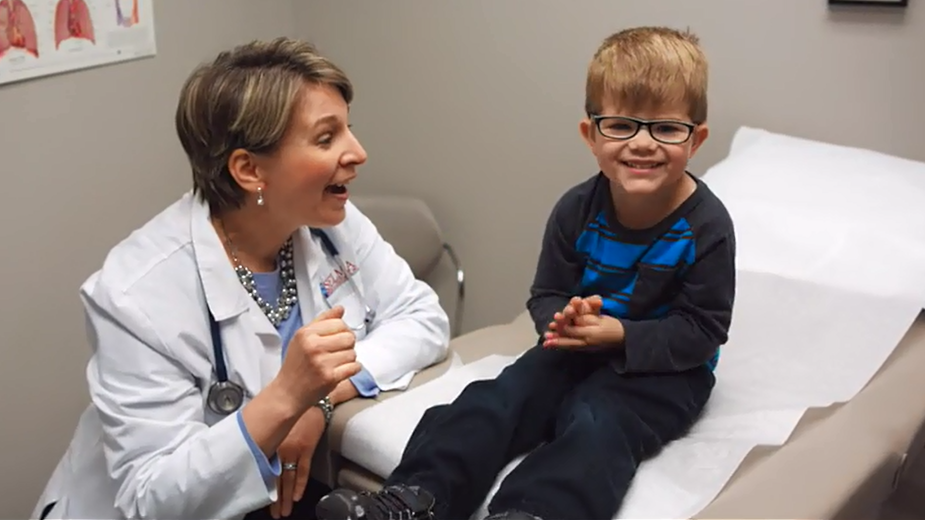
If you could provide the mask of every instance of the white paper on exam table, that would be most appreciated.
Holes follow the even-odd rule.
[[[740,268],[773,273],[836,286],[886,294],[924,296],[925,278],[920,269],[925,254],[925,163],[867,150],[819,142],[743,126],[736,132],[728,157],[710,169],[704,178],[734,217],[739,243],[737,262]],[[834,254],[849,257],[848,262],[833,261]]]

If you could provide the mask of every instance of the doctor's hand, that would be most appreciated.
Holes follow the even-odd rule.
[[[348,379],[362,370],[360,364],[356,360],[355,347],[355,336],[342,319],[344,312],[343,306],[337,306],[318,315],[315,320],[296,331],[287,348],[276,382],[302,413],[331,393],[340,382]]]
[[[306,488],[309,479],[311,462],[315,450],[325,430],[324,415],[318,407],[311,407],[299,420],[279,447],[277,452],[280,462],[284,467],[277,481],[278,496],[276,501],[269,506],[269,511],[272,518],[277,519],[289,516],[292,512],[294,502],[300,501]],[[295,463],[297,467],[295,470],[287,470],[284,465]]]

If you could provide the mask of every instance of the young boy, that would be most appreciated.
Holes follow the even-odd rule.
[[[369,494],[340,489],[323,498],[317,509],[320,520],[405,518],[468,519],[485,498],[500,471],[516,456],[531,452],[504,481],[488,506],[493,519],[610,520],[617,512],[639,464],[685,432],[697,418],[711,394],[719,348],[727,339],[735,292],[735,239],[732,221],[720,200],[685,168],[707,137],[707,63],[695,36],[664,28],[637,28],[619,32],[605,40],[590,63],[586,89],[586,117],[580,124],[581,135],[598,161],[601,172],[569,190],[557,203],[548,221],[528,307],[542,340],[494,379],[471,383],[453,403],[426,411],[382,492]]]

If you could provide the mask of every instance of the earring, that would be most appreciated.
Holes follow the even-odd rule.
[[[265,203],[264,198],[262,192],[262,188],[258,186],[257,191],[257,201],[256,201],[258,206],[263,206]]]

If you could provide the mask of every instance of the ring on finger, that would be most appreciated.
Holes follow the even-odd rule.
[[[298,464],[293,462],[290,462],[282,464],[282,469],[286,471],[293,471],[297,470],[298,466]]]

